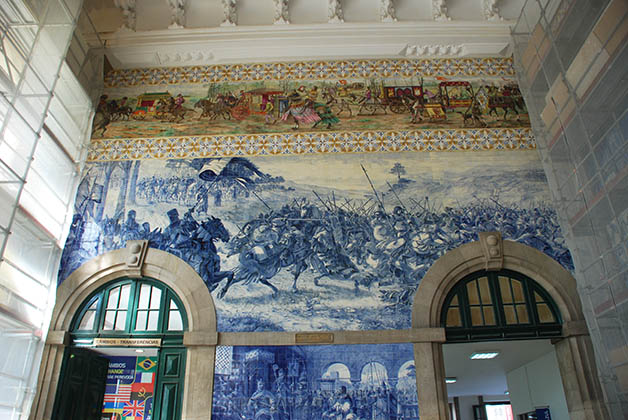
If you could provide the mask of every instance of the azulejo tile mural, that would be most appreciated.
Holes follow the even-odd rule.
[[[88,162],[146,159],[169,159],[246,156],[317,154],[336,153],[377,153],[415,151],[433,152],[438,151],[479,151],[502,150],[527,150],[536,148],[535,140],[530,128],[493,128],[495,129],[386,131],[319,133],[278,133],[274,134],[209,136],[125,139],[100,139],[92,141],[88,155]]]
[[[504,237],[536,247],[572,270],[572,261],[558,226],[529,125],[527,112],[514,78],[511,59],[489,59],[381,60],[256,64],[160,69],[120,70],[107,75],[107,88],[97,109],[88,161],[77,195],[73,224],[62,258],[59,282],[90,258],[124,246],[131,239],[149,239],[150,246],[176,255],[197,270],[214,297],[220,331],[280,331],[395,329],[410,328],[412,298],[429,266],[446,252],[475,239],[480,231],[500,230]]]
[[[105,79],[105,88],[151,85],[221,82],[243,82],[265,80],[316,80],[377,77],[382,78],[409,77],[419,74],[428,77],[503,77],[511,77],[515,75],[512,58],[491,57],[487,58],[453,58],[413,60],[405,59],[332,60],[326,61],[284,62],[220,65],[116,70],[108,73]]]
[[[115,154],[109,157],[109,150],[122,147],[126,158],[205,157],[226,154],[233,156],[290,153],[365,152],[373,150],[488,150],[502,147],[511,148],[527,147],[532,142],[527,111],[512,70],[512,60],[500,58],[477,59],[389,60],[252,64],[160,69],[116,70],[107,76],[107,87],[98,104],[92,135],[95,141],[90,154],[90,160],[126,159]],[[378,148],[368,142],[382,143]]]
[[[60,282],[84,262],[107,251],[124,247],[128,239],[147,239],[151,246],[176,255],[195,268],[211,291],[216,305],[219,331],[272,331],[402,329],[410,327],[412,299],[419,283],[432,264],[447,251],[477,239],[477,232],[500,230],[506,239],[518,241],[543,251],[571,270],[573,266],[550,202],[546,181],[535,151],[496,150],[479,153],[452,152],[350,153],[184,159],[125,160],[89,163],[79,187],[72,228],[63,253]]]
[[[212,411],[212,418],[227,420],[250,418],[265,420],[303,420],[331,418],[393,420],[399,419],[419,420],[419,412],[415,365],[413,359],[413,344],[380,344],[372,345],[304,346],[278,347],[263,346],[249,347],[217,346]]]

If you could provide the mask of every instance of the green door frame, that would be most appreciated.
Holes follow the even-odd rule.
[[[133,338],[155,338],[161,340],[161,345],[158,349],[158,363],[153,404],[153,419],[179,420],[181,416],[187,350],[183,346],[183,335],[188,327],[187,316],[181,300],[172,290],[162,283],[152,279],[136,279],[122,278],[106,284],[88,296],[77,311],[70,325],[71,346],[67,347],[58,383],[63,384],[67,379],[69,358],[72,352],[78,349],[93,349],[94,338],[128,339]],[[155,329],[148,331],[137,328],[136,324],[139,312],[155,311],[151,304],[146,308],[139,308],[141,285],[156,287],[161,290],[157,325]],[[107,312],[125,313],[124,329],[103,329]],[[169,329],[171,317],[176,316],[173,312],[179,312],[182,328],[174,330]],[[130,285],[128,292],[128,299],[124,306],[120,306],[121,286]],[[111,292],[117,289],[118,296],[115,308],[107,307]],[[56,400],[60,400],[63,386],[57,392]],[[84,324],[84,318],[94,320]]]

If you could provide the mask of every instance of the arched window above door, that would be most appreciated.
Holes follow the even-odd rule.
[[[441,314],[441,326],[446,329],[447,341],[469,341],[526,338],[560,336],[562,320],[556,305],[547,292],[531,279],[521,274],[508,270],[503,270],[495,272],[479,271],[466,276],[454,286],[446,297]]]
[[[131,279],[123,279],[108,284],[96,291],[83,303],[71,325],[71,331],[75,336],[134,335],[181,335],[187,328],[187,318],[182,303],[173,291],[162,283],[148,279],[135,280]]]

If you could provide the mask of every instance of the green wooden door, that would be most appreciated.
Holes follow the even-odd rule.
[[[57,420],[100,420],[103,407],[103,401],[109,361],[97,353],[87,349],[69,348],[66,352],[54,409],[52,419]]]
[[[183,387],[185,376],[185,366],[186,350],[183,348],[166,348],[160,350],[158,366],[158,374],[156,388],[154,413],[153,420],[180,420],[182,407]]]

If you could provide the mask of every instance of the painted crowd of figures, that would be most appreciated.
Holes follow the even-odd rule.
[[[212,417],[221,420],[241,420],[245,419],[266,420],[308,420],[312,419],[331,420],[419,420],[416,389],[402,389],[389,387],[384,384],[376,386],[365,386],[360,389],[348,391],[346,386],[340,386],[338,390],[308,389],[306,378],[300,378],[295,387],[291,387],[281,378],[277,378],[272,385],[272,390],[267,390],[263,381],[257,381],[257,388],[247,399],[240,387],[232,381],[216,375],[218,379],[214,393]]]
[[[214,89],[204,98],[190,96],[186,99],[181,93],[174,95],[168,92],[144,93],[133,99],[135,106],[131,107],[129,97],[110,99],[108,95],[101,95],[93,130],[94,136],[104,136],[110,123],[115,121],[144,120],[158,121],[166,123],[181,123],[187,121],[232,121],[236,123],[246,121],[264,126],[291,124],[293,130],[308,129],[331,129],[343,119],[359,116],[366,116],[404,114],[409,116],[408,122],[413,124],[443,122],[453,118],[459,119],[463,127],[486,127],[486,116],[499,117],[498,109],[503,113],[502,117],[505,122],[509,114],[516,115],[519,123],[520,113],[527,112],[517,84],[473,86],[470,81],[442,81],[426,86],[422,78],[414,82],[409,81],[387,85],[385,81],[351,82],[341,80],[334,83],[314,84],[304,84],[294,88],[280,87],[261,87],[253,89],[238,89],[231,86]],[[192,107],[186,106],[187,102],[193,103]]]
[[[214,376],[214,388],[211,417],[223,420],[419,420],[419,412],[415,368],[413,362],[410,366],[403,365],[399,377],[389,378],[384,364],[392,365],[399,363],[398,357],[405,358],[406,349],[394,348],[398,353],[387,353],[388,362],[368,362],[363,369],[368,371],[372,364],[384,369],[375,373],[372,369],[368,375],[353,379],[340,376],[337,371],[333,374],[328,374],[334,365],[345,369],[355,361],[359,365],[364,364],[363,359],[372,360],[372,353],[367,356],[367,351],[392,349],[359,346],[339,347],[333,350],[323,346],[305,351],[298,347],[291,347],[275,349],[245,347],[244,351],[233,350],[232,359],[224,360],[218,352],[217,370]],[[328,370],[322,376],[319,371],[321,367]]]
[[[381,298],[392,305],[408,305],[419,281],[435,260],[449,250],[476,239],[478,231],[501,231],[506,238],[530,245],[548,254],[568,268],[574,267],[560,234],[554,211],[548,208],[523,208],[503,206],[497,202],[479,202],[456,208],[435,209],[426,198],[412,201],[412,208],[399,205],[389,211],[375,202],[346,200],[341,203],[319,197],[320,202],[315,203],[306,198],[296,199],[278,209],[259,214],[233,232],[229,232],[221,220],[194,205],[181,217],[177,209],[167,210],[168,226],[151,227],[149,221],[136,221],[136,210],[128,210],[126,217],[95,219],[88,212],[74,215],[74,223],[62,257],[61,280],[89,258],[107,251],[125,246],[126,240],[147,239],[152,247],[169,252],[181,258],[195,268],[212,291],[223,284],[217,295],[223,298],[233,284],[249,285],[255,283],[268,286],[274,296],[278,291],[272,280],[280,270],[287,270],[292,274],[294,292],[298,293],[298,280],[305,271],[312,271],[314,284],[324,286],[319,280],[334,278],[351,282],[356,291],[361,287],[371,287],[377,280]],[[230,256],[237,256],[237,267],[224,270],[224,260]],[[217,250],[216,242],[223,242],[222,253]]]

